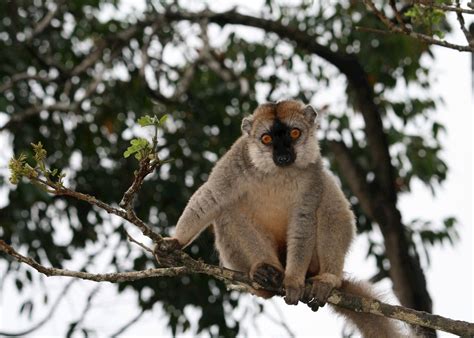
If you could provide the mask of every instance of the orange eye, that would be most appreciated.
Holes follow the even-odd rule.
[[[300,129],[294,128],[290,131],[290,135],[293,140],[295,140],[300,137],[301,133]]]
[[[263,144],[267,145],[271,143],[272,142],[272,138],[269,134],[265,134],[261,136],[261,140]]]

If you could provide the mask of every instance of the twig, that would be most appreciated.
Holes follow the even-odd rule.
[[[48,312],[42,320],[35,324],[31,327],[22,331],[14,332],[0,331],[0,336],[8,336],[10,337],[25,336],[35,331],[41,327],[51,319],[61,300],[63,300],[65,295],[66,295],[70,288],[77,280],[73,279],[74,280],[69,281],[63,289],[59,294]]]
[[[66,102],[59,102],[49,105],[34,105],[26,109],[21,113],[11,116],[10,120],[0,127],[0,131],[8,129],[13,125],[22,122],[26,119],[39,114],[43,111],[55,111],[68,112],[72,111],[74,112],[79,110],[82,103],[92,95],[96,90],[98,86],[102,81],[104,70],[101,70],[84,90],[84,95],[78,100],[72,103]],[[37,79],[34,77],[22,77],[18,76],[17,79],[12,79],[7,83],[0,87],[0,93],[3,88],[7,89],[11,87],[14,82],[29,78]],[[44,82],[49,80],[43,78]]]
[[[77,279],[71,279],[66,285],[57,297],[46,316],[40,321],[28,329],[16,332],[4,332],[0,331],[0,336],[25,336],[35,331],[41,327],[46,323],[53,318],[53,313],[57,310],[59,303],[63,300],[65,295],[66,295],[73,283],[77,282]],[[107,247],[108,242],[106,245],[99,248],[93,252],[88,254],[87,260],[82,265],[79,269],[80,270],[84,269],[93,261],[96,256],[97,258],[97,253],[103,251],[105,247]]]
[[[132,237],[126,230],[124,230],[128,240],[131,242],[136,244],[142,248],[146,251],[150,252],[150,253],[154,254],[153,250],[143,244],[144,243],[139,242]]]
[[[72,323],[73,326],[70,327],[72,327],[71,331],[68,332],[71,333],[77,329],[80,324],[84,321],[85,317],[91,308],[92,306],[92,302],[93,298],[97,295],[98,291],[100,290],[101,284],[98,284],[91,292],[88,296],[86,302],[86,304],[78,320]]]
[[[25,72],[23,73],[18,73],[11,76],[10,77],[7,82],[3,83],[5,84],[0,85],[0,94],[11,88],[17,82],[23,81],[26,80],[34,80],[42,82],[49,82],[54,80],[46,76],[36,75],[31,75]]]
[[[463,33],[468,43],[471,47],[474,47],[474,40],[469,31],[465,26],[465,21],[463,15],[464,14],[460,11],[457,11],[456,14],[457,19],[459,23],[461,30]],[[460,8],[460,1],[458,0],[456,0],[456,8]]]
[[[441,4],[437,4],[433,2],[428,5],[425,5],[421,3],[419,4],[421,7],[428,8],[433,8],[440,9],[444,11],[451,11],[459,13],[472,14],[474,14],[474,10],[465,8],[457,7]]]
[[[396,6],[396,4],[395,0],[390,0],[389,2],[392,9],[394,13],[396,19],[398,23],[404,31],[407,31],[407,27],[406,27],[402,17]]]
[[[7,121],[4,125],[0,127],[0,131],[8,129],[13,125],[17,124],[24,121],[24,120],[37,115],[44,111],[75,111],[78,107],[77,103],[71,103],[71,104],[64,102],[60,102],[55,104],[49,105],[38,105],[32,106],[24,110],[22,113],[11,116],[10,120]]]
[[[288,337],[294,338],[295,336],[294,332],[291,329],[288,325],[285,320],[285,317],[278,305],[274,302],[271,302],[279,318],[276,318],[267,313],[266,312],[266,317],[272,321],[276,324],[281,326],[286,332]]]
[[[111,338],[113,338],[117,337],[124,332],[131,326],[137,322],[141,317],[145,311],[143,308],[137,315],[130,320],[124,325],[114,333],[111,336]]]
[[[49,25],[57,13],[59,9],[59,5],[58,4],[54,4],[54,8],[47,13],[35,26],[31,35],[32,36],[29,36],[27,40],[31,40],[32,39],[39,34],[41,34]]]

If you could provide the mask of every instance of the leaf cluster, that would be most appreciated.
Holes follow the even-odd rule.
[[[405,17],[410,19],[417,29],[429,34],[438,36],[439,38],[443,38],[445,33],[446,27],[444,23],[446,19],[446,12],[440,9],[434,8],[428,5],[421,5],[416,3],[408,9],[404,14]],[[434,0],[432,4],[441,5],[451,5],[453,1],[449,0]]]
[[[57,169],[48,169],[45,163],[45,160],[47,156],[47,152],[43,147],[42,143],[38,142],[37,144],[31,143],[31,146],[33,150],[33,165],[27,164],[27,156],[22,153],[16,158],[14,157],[9,161],[10,179],[11,184],[18,184],[23,176],[34,182],[40,181],[42,177],[48,182],[53,183],[59,187],[63,184],[64,173]]]
[[[130,141],[131,144],[123,154],[124,158],[128,158],[129,156],[134,154],[135,158],[139,160],[146,158],[154,159],[156,157],[157,137],[158,128],[162,126],[166,120],[168,116],[164,114],[160,119],[156,115],[152,117],[148,115],[146,115],[139,118],[137,122],[141,127],[153,126],[155,131],[155,135],[151,143],[147,139],[143,138],[135,138]]]

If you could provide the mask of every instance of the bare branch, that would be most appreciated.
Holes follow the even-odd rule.
[[[139,242],[132,237],[127,231],[125,231],[127,238],[129,241],[136,244],[146,251],[150,252],[150,253],[154,254],[153,250],[143,244],[144,243]]]
[[[59,9],[59,4],[54,4],[54,8],[47,13],[35,26],[31,35],[27,39],[27,40],[31,40],[32,39],[36,36],[42,33],[50,24],[52,20],[56,15]]]
[[[52,79],[48,77],[37,75],[31,75],[25,72],[24,73],[20,73],[12,75],[8,80],[7,82],[2,85],[0,85],[0,94],[13,87],[15,83],[22,81],[29,80],[33,80],[41,82],[48,82],[52,81]]]
[[[242,284],[248,288],[262,288],[243,273],[218,267],[194,260],[181,251],[175,252],[177,256],[185,257],[184,266],[178,267],[142,270],[142,271],[97,274],[53,268],[46,268],[31,258],[21,255],[0,239],[0,250],[6,253],[21,262],[29,265],[47,276],[68,276],[100,282],[106,281],[113,282],[134,281],[139,279],[169,276],[178,276],[191,273],[205,274],[227,282]],[[425,312],[387,304],[373,299],[357,296],[334,289],[327,301],[332,304],[357,312],[368,313],[400,320],[412,324],[453,333],[459,335],[474,335],[474,324],[463,321],[454,320]],[[284,288],[268,289],[279,295],[284,295]]]
[[[22,112],[12,115],[10,119],[4,125],[0,127],[0,131],[2,131],[10,128],[14,125],[22,122],[27,119],[37,115],[44,111],[55,112],[53,111],[68,112],[75,112],[79,110],[82,103],[92,95],[97,89],[98,85],[102,82],[103,76],[105,70],[98,71],[98,73],[86,88],[84,88],[84,95],[78,100],[72,103],[66,102],[59,102],[48,105],[33,105]],[[12,78],[9,82],[0,87],[0,94],[2,88],[8,89],[14,83]],[[32,77],[18,76],[16,81],[33,78]],[[45,82],[50,80],[42,78]]]
[[[274,302],[271,302],[274,308],[277,313],[278,318],[272,317],[269,313],[265,313],[266,317],[272,321],[276,324],[282,327],[286,332],[288,337],[293,338],[295,337],[295,334],[288,325],[286,321],[286,318],[279,306]]]
[[[113,338],[117,337],[127,330],[130,327],[138,321],[141,317],[145,311],[143,308],[137,315],[130,320],[124,325],[114,333],[111,336],[111,338]]]
[[[73,271],[65,269],[53,268],[45,267],[33,259],[22,255],[12,248],[12,247],[2,240],[0,240],[0,250],[16,259],[18,261],[28,265],[47,276],[60,276],[71,277],[100,282],[110,282],[115,283],[120,282],[133,281],[146,278],[157,277],[162,277],[177,276],[189,273],[189,270],[185,267],[160,268],[156,269],[150,269],[139,271],[97,274],[79,271]]]
[[[394,0],[390,0],[389,2],[396,19],[398,23],[402,28],[405,31],[407,31],[407,27],[406,27],[400,12],[398,10],[396,6],[396,1]]]
[[[97,294],[100,289],[101,285],[101,284],[96,285],[92,291],[91,291],[86,300],[86,304],[78,320],[72,323],[72,325],[74,325],[73,331],[77,329],[82,322],[84,321],[85,317],[91,308],[93,299]]]
[[[433,8],[440,9],[444,11],[450,11],[458,13],[473,14],[474,14],[474,10],[472,9],[460,8],[462,7],[458,6],[457,7],[441,4],[437,4],[433,2],[432,2],[428,5],[427,5],[420,3],[419,5],[426,8]]]
[[[469,39],[469,46],[465,46],[451,43],[422,33],[416,32],[404,25],[401,27],[398,26],[389,19],[382,11],[377,8],[372,0],[363,0],[367,7],[378,17],[380,21],[384,23],[387,28],[393,33],[406,35],[419,40],[425,42],[429,44],[433,44],[448,48],[454,49],[460,51],[474,52],[474,47]],[[449,11],[456,7],[449,6]],[[464,11],[457,11],[458,15],[462,13]],[[429,5],[431,7],[435,7],[430,5]]]
[[[54,104],[48,105],[35,105],[28,108],[18,114],[10,116],[12,117],[4,125],[0,127],[0,132],[10,128],[14,125],[22,122],[27,119],[37,115],[44,111],[50,111],[48,112],[57,111],[61,111],[65,112],[70,111],[74,111],[78,109],[78,104],[76,103],[59,102]]]
[[[469,45],[474,48],[474,41],[469,31],[465,26],[465,22],[462,11],[457,11],[456,14],[457,19],[459,23],[461,29]],[[456,0],[456,8],[460,9],[460,1],[458,0]]]
[[[9,337],[25,336],[35,331],[41,327],[47,322],[51,319],[59,304],[64,297],[67,293],[72,285],[78,280],[74,280],[69,281],[63,289],[58,295],[45,317],[37,323],[31,327],[25,330],[14,332],[10,332],[0,331],[0,336],[11,336]],[[1,242],[0,245],[1,247]]]

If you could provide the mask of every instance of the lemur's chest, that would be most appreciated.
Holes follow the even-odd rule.
[[[251,217],[255,225],[263,230],[271,236],[278,242],[282,244],[286,243],[287,231],[288,224],[294,208],[297,204],[299,200],[300,188],[295,180],[290,178],[275,180],[269,179],[261,182],[257,182],[254,191],[246,195],[241,202],[241,210],[247,217]]]

